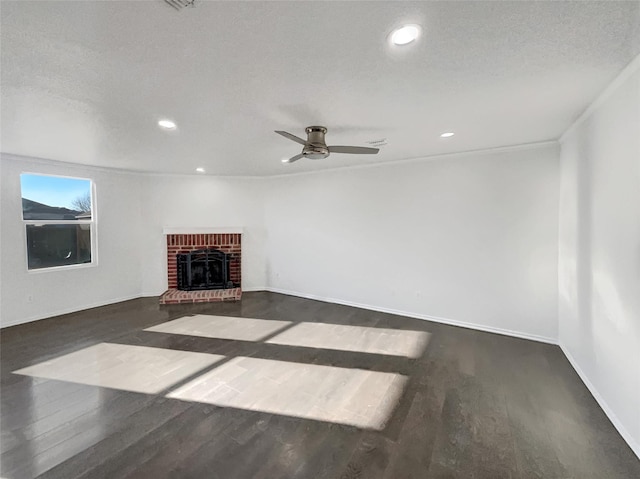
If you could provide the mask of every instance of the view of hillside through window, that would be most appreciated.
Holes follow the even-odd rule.
[[[28,174],[21,174],[21,189],[23,217],[26,227],[28,269],[36,269],[92,262],[91,238],[93,225],[92,182],[88,179],[73,178]]]

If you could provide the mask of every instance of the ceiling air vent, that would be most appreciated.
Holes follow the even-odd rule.
[[[195,0],[164,0],[167,4],[171,6],[178,11],[186,7],[195,7]]]
[[[386,138],[376,140],[369,141],[365,142],[373,147],[380,148],[389,144]]]

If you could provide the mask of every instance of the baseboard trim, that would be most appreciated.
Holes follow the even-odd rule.
[[[80,306],[76,306],[71,308],[65,308],[60,310],[49,312],[45,314],[31,316],[26,318],[1,324],[0,329],[41,320],[52,318],[58,316],[77,312],[89,309],[113,304],[143,297],[143,294],[136,294],[116,298],[104,301],[95,302]]]
[[[165,288],[164,290],[157,292],[145,292],[141,293],[140,297],[148,298],[149,297],[160,297],[166,290]]]
[[[103,306],[109,305],[134,299],[152,297],[158,297],[162,295],[165,290],[158,292],[143,292],[138,294],[120,297],[110,300],[92,303],[72,308],[66,308],[41,315],[36,315],[22,319],[0,324],[0,329],[19,325],[63,315]],[[263,291],[267,291],[267,288],[263,287],[254,287],[247,289],[243,288],[243,292]]]
[[[581,368],[575,359],[563,343],[559,341],[559,346],[571,365],[596,401],[605,413],[616,429],[637,457],[640,459],[640,444],[636,442],[629,432],[618,418],[606,401]]]
[[[339,299],[326,297],[287,290],[279,288],[267,287],[266,291],[309,299],[332,303],[401,316],[424,320],[486,332],[492,333],[550,344],[557,345],[558,341],[554,338],[489,326],[446,318],[432,316],[413,312],[381,307]]]
[[[254,287],[242,288],[243,293],[246,292],[253,292],[268,291],[268,288],[263,286],[257,286],[259,287]]]

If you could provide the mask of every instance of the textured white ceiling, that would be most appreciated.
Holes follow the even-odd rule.
[[[160,0],[147,1],[1,2],[2,152],[132,170],[191,174],[200,165],[213,175],[269,175],[378,162],[557,139],[617,73],[640,52],[640,2],[452,2],[196,2],[198,7],[177,12]],[[315,124],[328,126],[328,144],[366,145],[366,141],[387,138],[389,143],[377,156],[335,155],[320,161],[303,160],[286,166],[279,160],[300,153],[300,146],[273,133],[281,129],[304,137],[303,127]],[[411,46],[391,48],[386,38],[394,26],[416,22],[425,29],[420,40]],[[162,117],[174,118],[180,129],[168,134],[155,124]],[[455,131],[457,135],[447,141],[438,137],[443,131]]]

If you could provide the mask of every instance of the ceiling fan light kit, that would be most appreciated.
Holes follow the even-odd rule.
[[[314,160],[327,158],[332,153],[359,154],[378,154],[379,148],[362,147],[354,146],[326,146],[325,135],[327,132],[327,128],[323,126],[310,126],[305,128],[307,135],[307,141],[287,132],[275,130],[275,132],[295,142],[303,145],[303,149],[301,153],[282,162],[285,163],[292,163],[302,158],[305,158]]]

